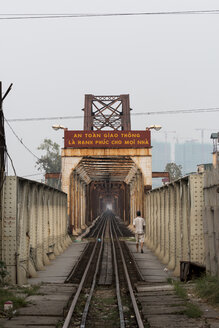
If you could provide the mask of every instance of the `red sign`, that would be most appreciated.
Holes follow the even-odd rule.
[[[71,131],[65,130],[64,139],[64,147],[67,148],[151,148],[150,134],[150,130],[144,131],[83,131],[75,130],[77,131]]]

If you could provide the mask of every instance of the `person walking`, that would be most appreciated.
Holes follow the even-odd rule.
[[[143,253],[144,236],[145,226],[145,221],[141,216],[141,212],[139,211],[137,211],[137,217],[134,219],[133,224],[134,228],[135,226],[135,230],[136,246],[137,253],[139,249],[139,244],[140,242],[141,253]]]

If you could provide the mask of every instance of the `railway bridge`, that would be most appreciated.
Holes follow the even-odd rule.
[[[4,260],[10,273],[11,281],[20,284],[25,283],[28,276],[34,277],[38,270],[42,270],[55,256],[60,254],[71,242],[68,234],[69,230],[74,235],[78,235],[88,227],[104,210],[111,209],[131,230],[134,217],[138,209],[146,219],[146,244],[168,268],[172,270],[176,276],[180,276],[180,267],[188,268],[188,263],[195,263],[200,266],[204,266],[213,274],[219,274],[218,255],[218,234],[219,196],[218,192],[219,178],[218,165],[210,172],[202,170],[156,189],[152,191],[152,182],[153,174],[152,170],[151,133],[149,128],[143,131],[138,131],[131,130],[129,95],[109,96],[102,96],[86,95],[84,110],[84,131],[77,130],[73,131],[65,129],[64,134],[64,147],[62,151],[62,192],[44,185],[16,177],[7,177],[4,186],[4,194],[1,221],[1,239],[0,258]],[[164,172],[159,176],[165,176]]]
[[[134,217],[137,208],[144,213],[144,207],[143,196],[145,191],[151,189],[152,181],[152,170],[151,151],[150,130],[144,131],[135,131],[131,130],[130,112],[129,99],[129,95],[111,96],[101,96],[85,95],[84,122],[84,131],[71,131],[65,130],[64,135],[65,144],[62,150],[62,188],[68,195],[68,211],[73,232],[77,234],[95,218],[103,212],[106,208],[110,208],[128,224],[130,221],[130,216]]]
[[[210,178],[211,173],[207,173],[203,169],[196,173],[190,175],[152,191],[152,182],[153,174],[152,170],[151,133],[149,127],[144,131],[135,131],[131,130],[129,95],[111,96],[102,96],[86,95],[84,113],[84,131],[69,131],[65,128],[64,135],[65,144],[62,150],[62,187],[68,196],[68,213],[73,234],[78,234],[98,216],[108,208],[112,210],[131,228],[137,210],[139,210],[146,219],[146,243],[152,249],[162,262],[178,276],[180,275],[180,266],[187,268],[183,274],[188,270],[188,263],[195,263],[201,266],[206,266],[209,271],[218,274],[218,265],[217,260],[218,242],[212,243],[218,233],[218,229],[216,221],[217,213],[218,195],[214,189],[218,182],[218,178]],[[155,176],[165,176],[165,172],[157,172]]]

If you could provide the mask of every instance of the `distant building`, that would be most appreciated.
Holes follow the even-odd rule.
[[[203,164],[206,163],[211,163],[212,161],[212,146],[209,142],[209,144],[203,144],[193,141],[188,141],[184,143],[175,144],[175,163],[178,165],[182,165],[182,171],[183,175],[188,174],[192,172],[196,172],[197,170],[197,165]]]
[[[167,163],[171,162],[171,144],[169,143],[165,144],[165,142],[162,142],[152,141],[152,171],[159,171],[163,172]]]
[[[184,175],[188,174],[192,172],[197,172],[197,166],[199,166],[199,170],[208,169],[210,168],[211,164],[205,164],[208,163],[212,163],[212,144],[202,144],[192,140],[184,143],[179,143],[175,144],[175,158],[174,162],[178,165],[182,165],[182,174]],[[166,144],[163,142],[152,141],[152,171],[164,171],[166,164],[172,162],[171,157],[171,144],[169,143]],[[154,188],[158,187],[162,185],[162,179],[160,178],[158,179],[153,179],[152,183]]]
[[[171,162],[171,144],[169,143],[153,141],[152,139],[152,172],[163,172],[167,163]],[[154,188],[159,187],[163,184],[162,182],[162,178],[153,178],[152,181],[152,187]]]
[[[207,171],[211,171],[213,167],[213,164],[212,163],[208,163],[206,164],[201,164],[197,166],[197,171],[198,173],[202,173]]]
[[[213,133],[211,134],[211,138],[213,141],[213,164],[214,168],[218,167],[219,163],[219,132],[215,133]]]
[[[45,183],[51,187],[61,190],[61,173],[46,173],[45,176]]]

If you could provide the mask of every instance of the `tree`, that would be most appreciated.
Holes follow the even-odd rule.
[[[180,165],[175,164],[177,163],[167,163],[165,169],[166,172],[169,172],[170,180],[171,181],[178,179],[181,177],[182,177],[182,166]]]
[[[60,146],[56,143],[49,139],[44,139],[43,143],[36,149],[41,150],[42,150],[46,152],[44,156],[43,154],[41,157],[36,163],[38,167],[38,171],[43,169],[46,173],[59,173],[61,170],[61,163]]]

